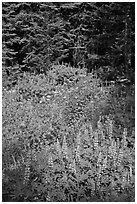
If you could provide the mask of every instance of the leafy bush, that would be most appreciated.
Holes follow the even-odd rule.
[[[57,85],[60,84],[62,85],[65,84],[69,86],[72,86],[77,83],[77,80],[78,82],[80,78],[86,76],[86,69],[82,69],[70,67],[71,66],[61,65],[53,65],[49,71],[47,71],[48,77],[54,81],[55,81]]]

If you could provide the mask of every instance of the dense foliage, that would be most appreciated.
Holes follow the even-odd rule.
[[[46,76],[43,74],[40,75],[24,74],[23,78],[10,90],[3,89],[3,186],[3,201],[101,201],[111,201],[114,199],[117,201],[134,201],[134,195],[134,120],[125,121],[129,115],[126,109],[129,104],[125,101],[125,114],[123,117],[123,110],[116,109],[123,106],[122,101],[117,101],[114,105],[114,100],[118,99],[115,86],[111,85],[104,87],[102,81],[98,79],[94,73],[85,75],[85,70],[78,69],[57,65],[59,66],[53,66]],[[116,117],[117,115],[113,111],[115,105],[115,112],[119,111],[119,121]],[[113,99],[110,98],[113,93]]]
[[[2,199],[6,202],[88,202],[100,201],[105,202],[119,201],[131,202],[135,201],[135,88],[134,77],[135,67],[134,63],[135,9],[135,3],[131,2],[51,2],[2,2],[2,9],[2,64],[2,182]]]
[[[121,3],[108,2],[104,3],[98,2],[72,2],[68,3],[62,2],[47,2],[43,3],[25,2],[10,3],[4,2],[2,8],[3,16],[3,64],[6,65],[5,71],[10,77],[14,73],[17,77],[20,72],[25,71],[40,73],[46,73],[50,66],[50,63],[69,63],[75,67],[86,67],[88,72],[94,69],[103,80],[117,80],[122,77],[129,79],[131,83],[134,83],[134,71],[135,67],[134,63],[135,27],[135,4],[132,2]]]

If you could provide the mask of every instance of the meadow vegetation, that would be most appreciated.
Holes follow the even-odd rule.
[[[63,65],[53,65],[46,74],[35,75],[27,73],[22,76],[18,81],[15,86],[9,89],[3,86],[2,105],[2,143],[3,153],[2,157],[3,201],[26,202],[56,202],[93,202],[97,201],[108,202],[123,201],[134,202],[135,196],[135,157],[134,98],[134,86],[129,88],[125,86],[118,87],[114,83],[107,86],[99,79],[95,73],[91,73],[87,74],[86,70]]]

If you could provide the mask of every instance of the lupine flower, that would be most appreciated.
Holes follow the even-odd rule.
[[[102,153],[100,151],[97,162],[97,166],[101,163],[102,159]]]
[[[91,124],[90,123],[89,128],[91,140],[93,138],[94,134],[93,133],[93,129]]]
[[[111,187],[113,190],[116,184],[113,178],[111,180]]]
[[[132,167],[130,165],[130,175],[129,173],[131,179],[132,177]]]
[[[80,147],[81,146],[77,145],[76,152],[76,158],[79,163],[80,161]]]
[[[26,163],[25,171],[24,180],[24,184],[27,183],[28,179],[29,181],[30,169],[30,164],[28,160]]]
[[[130,173],[128,173],[127,178],[128,185],[130,182]]]
[[[33,160],[36,162],[37,161],[37,157],[35,149],[33,149],[32,152]]]
[[[98,134],[95,130],[94,135],[94,146],[95,150],[98,150]]]
[[[119,150],[120,146],[120,142],[118,137],[117,139],[116,146],[117,146],[117,150]]]
[[[103,170],[107,168],[107,162],[108,164],[107,155],[103,161],[103,164],[102,168]]]
[[[75,158],[73,161],[73,165],[72,163],[69,164],[69,168],[72,172],[76,173],[76,169]]]
[[[103,142],[104,141],[106,140],[103,130],[102,128],[100,131]]]
[[[80,145],[81,143],[81,138],[80,137],[81,133],[80,131],[78,135],[77,133],[77,142],[76,140],[77,145]]]
[[[24,163],[24,158],[22,154],[21,155],[21,161],[23,165]]]
[[[50,168],[53,168],[53,159],[51,154],[50,154],[48,162]]]
[[[123,136],[122,140],[123,144],[123,147],[126,148],[127,147],[127,143],[126,139],[127,135],[127,128],[124,128]]]
[[[111,140],[111,145],[109,149],[111,157],[113,158],[114,164],[115,166],[115,162],[117,157],[117,145],[114,139]]]
[[[100,181],[101,175],[103,168],[102,170],[102,165],[100,163],[99,168],[97,172],[97,183],[96,184],[98,188],[100,185]]]
[[[76,172],[76,167],[75,158],[73,161],[73,170],[75,174]]]
[[[44,172],[43,175],[43,180],[45,184],[51,183],[50,182],[50,178],[48,174],[46,173],[48,172]]]
[[[95,189],[95,183],[94,179],[91,179],[92,183],[91,184],[92,188],[91,191],[91,195],[93,193],[94,195]]]
[[[80,160],[80,146],[81,142],[80,138],[81,140],[80,136],[81,134],[80,131],[78,135],[77,133],[76,144],[76,158],[79,162]]]
[[[117,166],[120,166],[123,158],[123,149],[121,148],[119,152],[117,163]]]
[[[28,151],[28,152],[26,164],[25,171],[24,179],[23,183],[25,184],[29,181],[30,173],[30,168],[31,154],[31,150]]]
[[[97,121],[97,126],[99,130],[102,130],[102,126],[101,119],[101,115],[100,118],[98,122]]]
[[[63,155],[67,160],[68,158],[68,150],[67,145],[66,138],[65,135],[63,140],[62,151]]]
[[[110,141],[111,141],[112,136],[113,132],[113,121],[109,119],[108,120],[108,133]]]
[[[128,181],[128,171],[124,171],[122,177],[122,185],[123,189],[124,189]]]
[[[13,164],[9,164],[9,168],[10,170],[14,170],[18,168],[18,165],[13,155],[12,156],[14,164],[13,162]]]
[[[87,128],[84,130],[84,134],[86,138],[88,135],[88,130]]]
[[[50,197],[49,190],[46,198],[46,202],[51,202],[51,198]]]
[[[133,137],[131,138],[135,137],[135,130],[133,128],[132,133],[131,137]]]
[[[97,174],[99,178],[100,177],[103,169],[101,163],[100,162],[99,166]]]
[[[61,155],[61,148],[58,138],[56,144],[56,149],[59,155],[60,157]]]
[[[26,184],[29,180],[30,174],[30,167],[28,166],[25,167],[25,171],[24,182],[22,183]]]

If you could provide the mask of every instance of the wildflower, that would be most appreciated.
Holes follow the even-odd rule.
[[[17,163],[14,156],[12,155],[13,160],[14,164],[12,165],[10,165],[10,169],[12,169],[12,170],[17,168]]]
[[[100,131],[100,132],[102,140],[102,145],[104,145],[105,141],[106,141],[105,136],[102,128]]]
[[[91,194],[94,194],[95,192],[96,187],[94,179],[91,179],[91,183],[92,189],[91,190]]]
[[[101,115],[100,118],[98,122],[97,121],[97,126],[99,130],[102,130],[102,126],[101,119]]]
[[[122,184],[123,190],[126,184],[127,184],[128,178],[128,172],[125,170],[122,175]]]
[[[95,130],[94,135],[94,149],[97,150],[98,150],[98,134]]]
[[[130,181],[130,173],[128,173],[127,178],[127,182],[129,185]]]
[[[21,161],[23,165],[24,163],[24,158],[22,154],[21,155]]]
[[[100,151],[97,162],[97,166],[99,166],[100,162],[101,164],[102,158],[102,153]]]
[[[80,135],[82,133],[79,132],[78,136],[77,134],[76,143],[76,157],[79,162],[80,160],[80,146],[81,142],[80,138],[81,140]]]
[[[135,130],[133,128],[131,138],[134,138],[135,136]]]
[[[101,163],[100,163],[98,167],[98,169],[97,174],[100,179],[101,174],[103,169]]]
[[[108,131],[109,135],[109,139],[111,140],[113,132],[113,124],[112,120],[109,119],[108,122],[108,129],[109,133]]]
[[[81,146],[77,145],[76,153],[76,157],[77,161],[80,161],[80,147]]]
[[[68,158],[68,150],[67,145],[66,138],[65,135],[63,140],[62,151],[63,155],[67,160]]]
[[[127,128],[124,128],[123,136],[122,140],[123,144],[123,147],[126,148],[127,146],[126,135],[127,137]]]
[[[113,159],[114,163],[115,166],[115,162],[117,157],[117,145],[114,139],[111,140],[111,145],[109,149],[110,154]]]
[[[98,188],[100,185],[100,180],[102,172],[103,168],[102,170],[102,165],[100,163],[97,173],[97,183],[96,184]]]
[[[130,175],[129,173],[131,179],[132,177],[132,167],[130,165]]]
[[[25,170],[24,180],[23,183],[25,184],[29,181],[30,173],[30,168],[31,156],[31,152],[29,149],[27,156],[27,158]]]
[[[114,178],[111,179],[111,184],[110,184],[112,189],[114,190],[116,183],[114,180]]]
[[[42,177],[43,183],[48,184],[50,183],[50,177],[46,171],[44,169],[43,175],[42,173]]]
[[[58,138],[56,144],[56,149],[59,155],[60,157],[61,155],[61,148]]]
[[[103,164],[102,168],[103,170],[107,168],[107,162],[108,164],[107,155],[103,161]]]
[[[77,145],[80,145],[81,141],[80,135],[81,135],[80,131],[78,135],[77,133],[77,139],[76,143],[77,141]]]
[[[50,154],[48,162],[50,168],[53,168],[53,159],[51,154]]]
[[[121,148],[119,152],[117,163],[117,166],[120,166],[123,158],[123,149]]]
[[[87,137],[88,137],[88,129],[85,129],[84,132],[84,136]]]
[[[26,166],[25,171],[24,182],[22,183],[26,184],[29,180],[30,174],[30,167],[28,166]]]
[[[47,202],[51,202],[51,200],[50,195],[48,190],[48,193],[46,199]]]
[[[32,151],[32,154],[33,158],[32,158],[36,163],[37,159],[36,152],[34,148]]]
[[[89,128],[91,139],[93,138],[93,129],[91,124],[90,123]]]
[[[76,167],[75,158],[73,161],[73,164],[70,163],[69,165],[69,169],[76,174]]]
[[[116,145],[118,151],[120,147],[120,142],[118,137],[117,140]]]

